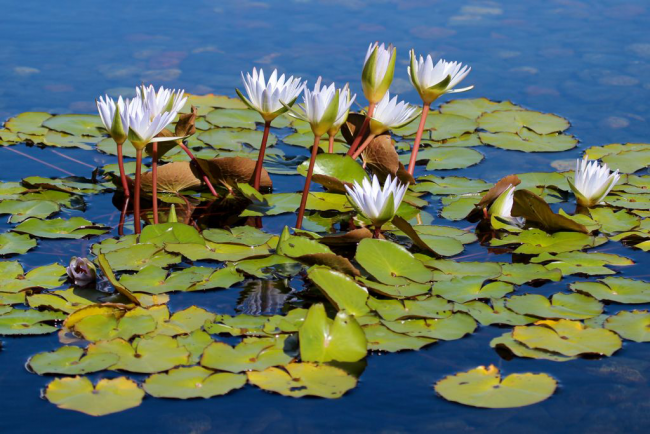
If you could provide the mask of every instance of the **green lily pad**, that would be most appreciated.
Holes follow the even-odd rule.
[[[485,279],[482,277],[464,276],[434,283],[432,290],[432,294],[440,296],[448,300],[463,303],[472,300],[493,298],[494,299],[500,298],[514,290],[513,285],[503,282],[492,282],[484,285]]]
[[[344,274],[322,266],[311,267],[308,273],[308,277],[313,281],[329,300],[336,306],[339,311],[343,311],[356,316],[362,316],[370,312],[365,302],[368,300],[368,293],[366,289],[360,286],[352,279]]]
[[[650,342],[650,312],[635,310],[630,312],[626,311],[622,311],[615,315],[608,317],[604,324],[605,328],[613,331],[623,338],[637,342]]]
[[[603,146],[591,147],[584,152],[591,159],[600,159],[605,163],[613,170],[618,170],[623,173],[633,173],[639,170],[647,168],[650,163],[650,144],[643,144],[639,143],[635,144],[627,143],[629,144],[614,144]]]
[[[205,117],[208,122],[214,126],[219,127],[243,128],[255,130],[256,126],[256,122],[262,122],[262,118],[256,111],[248,109],[215,109],[208,113]]]
[[[487,408],[514,408],[526,406],[538,403],[550,397],[556,391],[557,381],[548,375],[528,373],[522,374],[512,374],[502,378],[498,368],[492,365],[487,368],[483,366],[464,372],[446,377],[435,384],[435,391],[442,397],[447,400],[474,407]]]
[[[161,224],[148,225],[144,228],[139,238],[140,243],[145,244],[145,243],[158,245],[183,243],[188,244],[196,244],[205,245],[205,241],[199,232],[192,226],[181,223],[165,223]]]
[[[58,330],[57,326],[51,325],[56,321],[64,320],[65,315],[58,312],[46,311],[40,311],[32,309],[23,310],[21,309],[12,309],[6,313],[0,315],[0,335],[10,336],[15,335],[36,335],[52,333]]]
[[[561,132],[569,128],[570,124],[567,120],[556,115],[526,110],[499,110],[483,114],[477,120],[479,128],[494,133],[504,132],[517,133],[525,129],[531,130],[539,134],[548,134]]]
[[[261,371],[273,366],[282,366],[291,362],[294,358],[284,352],[285,341],[285,337],[273,338],[256,338],[253,337],[244,339],[241,343],[234,347],[222,342],[213,342],[206,348],[201,359],[201,365],[207,368],[235,373],[239,373],[252,370]]]
[[[71,313],[90,305],[97,303],[103,294],[99,293],[93,289],[85,289],[72,287],[65,290],[46,292],[29,295],[26,301],[29,306],[34,308],[45,307],[50,309],[57,310],[67,313]]]
[[[450,317],[452,313],[452,305],[447,301],[439,297],[433,296],[434,297],[422,298],[415,300],[381,300],[371,297],[368,302],[368,306],[375,311],[384,319],[388,321],[394,321],[411,318],[429,318],[433,319]]]
[[[456,304],[453,309],[457,312],[464,312],[469,314],[480,323],[485,326],[496,324],[515,326],[518,325],[526,325],[535,322],[538,318],[526,315],[522,315],[511,310],[506,307],[506,300],[502,299],[491,299],[491,305],[480,301],[469,301],[462,304]]]
[[[466,168],[472,166],[481,162],[484,158],[483,154],[473,149],[458,147],[446,147],[442,147],[426,148],[421,150],[418,154],[417,161],[427,161],[426,170],[445,170]],[[402,154],[399,161],[406,165],[410,158],[410,154]]]
[[[47,178],[36,176],[30,176],[22,180],[23,185],[33,189],[41,188],[42,189],[53,190],[75,194],[92,194],[101,192],[107,190],[107,187],[100,184],[94,183],[90,180],[78,177],[56,178]]]
[[[137,383],[125,377],[110,379],[101,379],[95,387],[87,377],[75,377],[56,379],[49,383],[45,392],[45,397],[52,403],[63,409],[78,411],[93,416],[101,416],[122,411],[139,406],[144,396],[144,391],[138,387]]]
[[[408,350],[418,350],[426,346],[437,342],[438,340],[424,337],[414,337],[394,332],[380,324],[371,324],[363,327],[368,343],[368,350],[375,351],[396,352]]]
[[[571,357],[543,350],[530,348],[513,339],[512,332],[508,332],[491,340],[490,345],[492,348],[501,349],[505,348],[511,353],[519,357],[547,360],[561,362],[575,360],[576,356]]]
[[[43,122],[42,125],[52,130],[61,132],[77,136],[100,136],[104,134],[105,130],[100,118],[98,115],[65,114],[53,116]]]
[[[267,256],[271,254],[270,246],[266,244],[259,246],[251,247],[242,245],[230,244],[220,244],[207,242],[205,246],[194,244],[171,244],[166,246],[165,250],[170,253],[177,253],[193,261],[207,260],[220,261],[238,261],[246,258]]]
[[[262,195],[263,201],[254,202],[244,211],[239,215],[242,217],[251,217],[270,216],[296,212],[299,207],[302,195],[298,193],[278,193]],[[341,194],[328,193],[324,192],[310,192],[307,200],[306,209],[317,211],[327,211],[348,212],[353,210],[346,196]]]
[[[484,113],[488,113],[499,110],[502,111],[525,110],[521,107],[516,105],[509,101],[505,101],[499,102],[491,101],[486,98],[478,98],[474,99],[461,99],[449,101],[440,107],[440,112],[448,114],[452,114],[465,117],[469,119],[476,119]]]
[[[59,211],[59,205],[53,202],[44,200],[23,201],[19,200],[5,200],[0,203],[0,214],[11,214],[9,221],[11,223],[19,223],[31,217],[40,218],[46,218],[54,213]]]
[[[610,356],[620,348],[622,344],[620,338],[614,333],[606,329],[590,328],[585,327],[581,322],[562,319],[557,321],[551,320],[540,321],[530,326],[517,326],[513,331],[512,335],[515,340],[530,348],[544,350],[568,356],[575,356],[589,354],[594,354]]]
[[[459,136],[466,133],[470,133],[476,130],[478,124],[474,121],[465,117],[452,114],[445,114],[434,111],[430,111],[425,122],[424,130],[425,132],[424,137],[433,140],[443,140]],[[391,133],[403,137],[415,135],[418,129],[419,122],[412,122],[407,125],[400,128],[393,129]]]
[[[31,270],[25,274],[21,265],[16,261],[4,261],[0,263],[0,288],[2,292],[14,293],[33,288],[37,288],[52,289],[61,286],[67,277],[67,273],[66,268],[58,264],[54,264],[38,267]]]
[[[363,268],[379,281],[385,284],[400,285],[405,285],[412,281],[422,283],[432,280],[432,273],[425,266],[403,247],[389,241],[373,239],[363,239],[358,246],[355,258]]]
[[[181,257],[174,254],[165,252],[162,247],[154,244],[136,244],[130,246],[110,251],[105,254],[106,259],[114,271],[139,271],[147,266],[164,267],[181,262]],[[187,244],[187,246],[196,246],[200,249],[202,246],[194,244]],[[186,245],[184,244],[172,244],[172,246]]]
[[[443,340],[454,340],[459,339],[472,332],[476,329],[477,325],[471,316],[464,313],[455,313],[448,317],[437,319],[416,319],[397,321],[381,321],[385,326],[396,333],[401,333],[416,337],[425,337]]]
[[[558,282],[562,279],[562,274],[560,270],[554,269],[549,270],[543,266],[537,264],[509,263],[501,264],[502,273],[498,280],[518,285],[522,285],[529,282],[547,280]]]
[[[183,310],[175,312],[173,315],[169,316],[169,311],[165,305],[158,307],[149,308],[149,313],[153,314],[158,323],[155,334],[170,336],[175,336],[183,334],[188,334],[203,327],[205,323],[214,321],[217,316],[213,313],[201,308],[195,306],[191,306]]]
[[[405,285],[389,285],[377,282],[361,277],[357,279],[357,280],[370,290],[376,293],[389,297],[399,299],[410,298],[428,293],[431,288],[431,284],[424,284],[413,282],[411,282]]]
[[[85,316],[74,324],[74,331],[86,340],[94,342],[119,338],[126,340],[130,340],[133,336],[142,336],[152,332],[156,329],[157,325],[156,319],[146,310],[139,308],[130,311],[122,316],[116,315],[116,313],[107,314],[105,313]]]
[[[104,354],[84,355],[84,349],[74,346],[65,346],[59,348],[55,351],[36,354],[28,360],[28,365],[31,370],[40,375],[50,374],[69,375],[81,375],[104,370],[109,368],[119,360],[119,355],[106,353]]]
[[[517,248],[514,253],[528,254],[557,253],[580,250],[597,246],[606,242],[606,239],[594,237],[583,233],[575,232],[558,232],[550,234],[538,229],[529,229],[516,234],[507,234],[501,239],[492,239],[490,244],[494,246],[500,246],[519,243],[523,244]]]
[[[607,277],[597,282],[576,282],[569,285],[571,290],[587,294],[599,300],[604,300],[627,304],[641,304],[650,302],[650,283],[644,281],[619,277]]]
[[[198,328],[189,334],[178,336],[176,339],[178,343],[186,348],[190,353],[189,364],[198,364],[206,347],[213,343],[214,341],[208,333]]]
[[[226,289],[244,280],[246,278],[233,266],[228,266],[212,272],[199,281],[196,282],[186,290],[190,291],[199,291],[213,289]],[[206,271],[215,269],[200,268]],[[170,278],[174,277],[175,272]]]
[[[102,139],[102,137],[98,136],[99,137],[77,136],[51,130],[43,137],[42,143],[47,146],[66,148],[79,148],[85,150],[92,150],[94,144]]]
[[[637,217],[624,210],[620,210],[616,212],[610,208],[599,207],[590,209],[590,213],[592,218],[601,225],[600,230],[605,233],[610,234],[621,232],[629,231],[637,227],[640,223],[640,219]]]
[[[363,179],[367,178],[367,174],[361,165],[357,161],[346,155],[339,155],[331,153],[317,155],[314,165],[313,174],[313,181],[321,184],[329,190],[345,193],[344,183],[351,184],[355,182],[361,184]],[[297,172],[305,177],[308,170],[309,161],[305,161],[298,167]]]
[[[37,244],[36,240],[32,239],[28,234],[19,234],[12,232],[7,232],[0,235],[0,255],[23,254],[35,247]]]
[[[305,396],[313,396],[332,399],[339,398],[356,386],[357,382],[356,378],[341,369],[326,365],[320,365],[312,363],[292,363],[282,368],[273,367],[261,372],[254,371],[246,373],[250,383],[266,391],[278,393],[282,395],[297,398]]]
[[[150,395],[159,398],[171,398],[182,399],[203,398],[207,399],[216,396],[226,395],[233,390],[242,388],[247,383],[247,378],[245,375],[228,373],[217,373],[199,366],[192,367],[184,367],[173,369],[166,373],[154,374],[147,378],[143,385],[144,390]]]
[[[234,244],[244,245],[253,247],[262,245],[268,242],[274,236],[251,226],[239,226],[228,229],[208,229],[203,232],[203,237],[207,240],[215,243]]]
[[[471,277],[482,277],[486,280],[494,279],[502,275],[502,268],[500,264],[492,262],[475,262],[471,261],[463,262],[459,262],[451,260],[441,259],[443,260],[430,260],[424,263],[426,266],[434,269],[434,280],[438,281],[449,280],[456,278]]]
[[[265,326],[269,319],[268,317],[260,316],[255,316],[244,314],[234,316],[226,315],[218,315],[214,318],[214,322],[205,324],[204,329],[211,334],[227,334],[233,336],[260,336],[265,337],[273,334],[265,332]]]
[[[364,332],[354,317],[340,311],[334,320],[328,318],[323,305],[319,303],[311,306],[304,321],[299,330],[299,338],[301,359],[306,362],[326,362],[330,361],[349,362],[355,362],[364,358],[367,352],[367,342]]]
[[[563,275],[579,274],[600,275],[614,274],[617,272],[606,267],[606,265],[621,266],[627,266],[635,264],[632,260],[618,255],[598,252],[589,253],[585,252],[573,251],[556,254],[543,253],[536,257],[531,259],[531,263],[542,263],[548,269],[559,269]]]
[[[43,126],[43,122],[52,117],[51,114],[43,112],[25,112],[9,119],[5,122],[4,127],[15,133],[21,133],[31,135],[45,135],[49,130]]]
[[[152,294],[160,294],[177,291],[183,291],[187,290],[195,284],[203,281],[208,278],[214,271],[213,269],[201,267],[191,267],[173,273],[167,278],[167,271],[156,265],[148,265],[140,270],[134,275],[123,275],[119,282],[132,292],[142,292]]]
[[[89,236],[94,236],[104,234],[110,229],[102,225],[96,225],[89,221],[81,217],[73,217],[68,220],[60,218],[49,220],[42,220],[34,218],[29,219],[23,222],[13,229],[15,232],[29,234],[36,237],[54,239],[62,238],[69,239],[80,239]]]
[[[226,128],[217,128],[203,132],[197,136],[198,139],[216,149],[229,150],[241,150],[244,144],[248,145],[259,150],[262,140],[263,132],[254,130]],[[274,134],[270,133],[267,142],[267,148],[276,144],[277,138]]]
[[[8,293],[0,292],[0,315],[11,311],[11,305],[20,304],[25,304],[26,298],[26,292],[12,293]]]
[[[134,342],[133,346],[125,340],[120,338],[107,341],[101,341],[88,345],[88,355],[107,353],[119,355],[119,361],[110,369],[141,373],[155,373],[168,370],[187,363],[189,358],[189,352],[173,338],[168,336],[158,335],[148,339],[141,339]]]
[[[574,293],[557,293],[552,296],[550,300],[543,296],[538,294],[528,294],[510,297],[506,302],[506,306],[511,310],[522,315],[528,315],[552,319],[585,319],[594,317],[601,314],[603,309],[603,304],[591,297]]]
[[[453,221],[461,220],[467,217],[476,207],[483,196],[480,194],[466,194],[468,195],[456,196],[446,196],[442,198],[443,209],[441,211],[441,216],[446,219]]]
[[[572,149],[577,145],[578,141],[574,136],[562,134],[549,134],[541,135],[529,130],[524,129],[517,133],[508,132],[488,133],[479,133],[479,137],[484,144],[496,147],[501,149],[528,152],[560,152]]]
[[[477,193],[488,190],[493,185],[479,179],[472,179],[452,176],[448,177],[440,177],[433,175],[428,175],[417,178],[418,184],[410,188],[417,192],[427,192],[436,195],[453,195],[471,193]]]

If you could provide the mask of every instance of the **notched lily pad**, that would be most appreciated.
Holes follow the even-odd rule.
[[[81,375],[104,370],[109,368],[119,360],[119,355],[107,353],[103,354],[85,355],[85,351],[81,348],[74,346],[64,346],[52,352],[40,353],[35,355],[28,360],[28,365],[31,370],[40,375],[50,374],[69,375]]]
[[[199,366],[192,367],[184,367],[173,369],[166,373],[155,374],[147,378],[143,385],[144,390],[150,395],[159,398],[173,398],[177,399],[208,398],[225,395],[234,390],[242,388],[246,384],[247,380],[245,375],[229,373],[218,373]]]

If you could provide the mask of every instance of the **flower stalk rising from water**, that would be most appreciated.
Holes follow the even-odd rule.
[[[386,179],[383,190],[376,175],[373,175],[372,182],[365,178],[360,185],[355,181],[353,188],[345,186],[348,193],[348,198],[352,205],[373,224],[375,231],[375,237],[379,236],[382,226],[394,217],[404,197],[409,184],[401,184],[397,178],[391,179],[390,174]]]
[[[595,160],[589,161],[586,157],[583,159],[578,159],[576,163],[576,168],[573,182],[568,178],[569,184],[575,195],[579,206],[590,207],[600,204],[607,195],[616,184],[620,178],[619,171],[611,172],[606,164],[601,165]]]
[[[175,120],[176,116],[187,100],[182,90],[175,91],[161,87],[157,93],[153,86],[137,88],[138,97],[131,101],[129,108],[129,129],[128,138],[136,150],[136,167],[134,205],[134,225],[136,234],[141,232],[140,218],[140,197],[142,152],[147,145],[153,142],[152,163],[152,171],[153,207],[154,223],[158,223],[157,194],[157,143],[163,141],[176,141],[184,137],[156,137],[167,126]]]
[[[319,77],[312,91],[307,88],[304,90],[303,103],[298,105],[298,110],[291,109],[290,115],[309,123],[314,135],[314,142],[312,147],[310,163],[304,187],[296,224],[295,228],[301,228],[317,153],[319,148],[321,137],[330,130],[335,123],[339,120],[339,116],[347,115],[347,110],[341,110],[339,105],[341,90],[336,88],[333,82],[330,86],[325,86],[321,87],[321,77]],[[349,100],[347,109],[352,104]]]
[[[418,152],[430,106],[433,102],[443,94],[464,92],[473,88],[473,86],[460,89],[454,89],[470,72],[471,68],[467,66],[462,67],[462,63],[454,62],[448,62],[442,59],[437,62],[435,66],[430,55],[427,55],[426,59],[420,56],[418,60],[413,49],[410,54],[410,65],[408,68],[408,72],[411,82],[422,98],[423,104],[422,114],[419,126],[417,132],[408,168],[408,172],[413,175]]]
[[[373,115],[377,104],[383,99],[393,80],[396,55],[396,48],[391,45],[386,46],[376,42],[369,45],[364,62],[362,74],[362,86],[364,94],[369,103],[367,116],[349,149],[348,155],[352,156],[356,151],[369,125],[370,119]]]
[[[245,77],[242,71],[242,78],[247,96],[237,89],[236,91],[241,100],[250,108],[260,113],[265,123],[262,141],[253,177],[253,187],[259,191],[261,180],[262,167],[271,124],[274,119],[284,113],[293,105],[305,86],[301,81],[300,77],[295,78],[292,76],[286,79],[284,73],[278,78],[276,69],[266,82],[262,68],[258,72],[254,67],[252,75],[248,72]]]
[[[76,286],[85,286],[96,281],[96,267],[91,261],[85,258],[73,257],[72,258],[69,265],[67,268],[67,274],[73,281]]]
[[[123,145],[127,138],[129,128],[128,117],[128,107],[130,103],[128,99],[125,100],[120,96],[116,102],[106,94],[105,99],[100,96],[96,102],[100,118],[105,128],[116,144],[117,148],[118,163],[121,181],[124,194],[128,199],[130,192],[124,167],[123,154]]]
[[[355,159],[358,158],[369,144],[376,136],[384,133],[392,129],[402,127],[410,123],[419,115],[420,111],[418,107],[409,104],[403,101],[398,102],[398,96],[390,97],[390,93],[386,92],[385,96],[377,105],[374,114],[370,119],[369,125],[370,131],[368,136],[361,146],[360,145],[351,157]]]

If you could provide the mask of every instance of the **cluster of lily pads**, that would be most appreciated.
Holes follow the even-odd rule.
[[[102,116],[23,113],[8,120],[0,131],[1,146],[23,143],[40,147],[72,147],[118,156],[118,162],[82,176],[32,177],[0,184],[0,210],[14,226],[0,237],[0,336],[58,333],[62,347],[34,355],[26,364],[33,374],[56,377],[46,385],[44,397],[59,407],[98,416],[136,407],[145,396],[182,399],[222,396],[248,384],[284,396],[338,398],[355,387],[371,353],[409,351],[471,335],[478,327],[509,326],[490,346],[510,356],[566,362],[585,356],[610,357],[627,341],[650,342],[648,311],[626,310],[608,316],[607,305],[650,303],[650,283],[616,276],[618,268],[633,265],[632,260],[616,254],[588,251],[609,242],[621,241],[630,248],[649,249],[650,177],[633,173],[648,166],[650,144],[619,144],[588,148],[584,154],[619,171],[611,173],[606,165],[579,160],[575,171],[512,174],[495,183],[458,176],[444,176],[444,170],[465,168],[482,162],[481,145],[526,152],[558,152],[576,147],[577,139],[565,133],[570,124],[559,116],[527,110],[512,103],[475,99],[455,100],[429,111],[430,104],[457,84],[470,71],[457,65],[411,57],[410,75],[424,102],[422,113],[388,96],[397,51],[373,43],[367,53],[362,80],[369,105],[366,113],[347,113],[355,97],[332,86],[306,91],[302,108],[292,108],[304,86],[296,79],[258,73],[243,78],[247,92],[236,99],[213,95],[198,96],[149,88],[139,88],[138,102],[101,100]],[[445,399],[472,406],[500,408],[535,404],[554,394],[557,380],[544,373],[501,374],[496,367],[480,367],[441,379],[434,388]],[[235,289],[244,286],[261,295],[257,314],[231,315],[194,306],[173,312],[167,307],[173,293]],[[76,239],[95,238],[87,258],[73,258],[70,265],[53,264],[25,270],[16,256],[37,249],[38,239]],[[87,196],[111,193],[122,216],[116,237],[109,237],[110,226],[68,214],[84,212]],[[513,258],[496,263],[453,260],[475,241]],[[570,275],[585,278],[550,296],[520,293],[521,285],[557,282]],[[297,226],[273,235],[262,230],[264,217],[298,213]],[[305,176],[303,191],[272,192],[271,175]],[[440,201],[440,220],[476,222],[471,231],[437,223],[428,210]],[[312,148],[312,158],[284,154],[288,146]],[[135,198],[133,235],[126,222],[131,194]],[[86,375],[109,370],[125,374],[107,376],[94,384]],[[142,162],[144,152],[152,156],[150,172]],[[149,375],[143,382],[128,377],[128,373]],[[418,163],[425,163],[424,174],[413,177]],[[151,132],[163,123],[169,119],[166,132]],[[323,191],[309,191],[311,181],[321,185]],[[261,113],[265,129],[256,130]],[[137,231],[141,217],[149,224]],[[419,127],[410,123],[421,113]]]

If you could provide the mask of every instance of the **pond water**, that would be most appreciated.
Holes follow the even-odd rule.
[[[234,87],[240,87],[240,72],[256,67],[276,68],[314,82],[318,75],[341,84],[347,82],[361,96],[360,71],[367,44],[374,40],[393,42],[399,50],[393,91],[412,103],[420,102],[406,75],[408,49],[470,64],[474,68],[465,82],[476,88],[461,97],[509,100],[530,109],[555,113],[571,121],[570,133],[581,140],[577,148],[563,153],[525,154],[481,146],[485,161],[470,169],[444,171],[444,176],[461,174],[494,182],[506,174],[553,170],[552,161],[578,158],[586,147],[598,145],[648,142],[650,99],[650,38],[647,28],[650,9],[646,1],[468,1],[362,0],[330,1],[201,1],[193,2],[149,1],[80,2],[62,0],[55,2],[4,2],[0,54],[0,118],[5,119],[27,110],[55,113],[95,113],[94,99],[102,93],[119,94],[142,82],[182,88],[194,94],[211,93],[234,96]],[[248,386],[224,397],[187,401],[146,398],[138,408],[98,418],[59,409],[39,396],[51,378],[27,373],[24,362],[33,354],[59,347],[57,334],[18,338],[3,337],[0,357],[0,431],[5,433],[70,432],[108,433],[149,431],[162,433],[299,432],[374,432],[387,433],[432,431],[498,433],[646,432],[650,422],[650,346],[629,342],[612,358],[577,360],[565,363],[519,358],[507,360],[488,347],[490,340],[507,330],[493,326],[480,328],[465,339],[437,343],[416,352],[372,354],[356,388],[338,400],[285,398]],[[432,385],[446,375],[493,363],[504,372],[546,372],[560,382],[555,395],[540,404],[517,409],[485,410],[457,405],[435,396]],[[91,169],[69,158],[99,167],[116,161],[112,156],[77,149],[41,148],[19,145],[0,148],[3,181],[18,181],[27,176],[58,177],[65,171],[89,178]],[[246,283],[224,291],[173,294],[169,305],[173,311],[196,305],[231,315],[246,307]],[[35,252],[18,257],[25,269],[55,262],[66,264],[72,255],[86,256],[90,245],[99,239],[71,241],[41,240]],[[109,236],[115,236],[119,212],[112,203],[112,194],[89,195],[86,213],[62,211],[64,218],[77,215],[114,227]],[[594,250],[633,258],[636,264],[621,271],[623,276],[648,280],[648,254],[610,242]],[[474,242],[456,259],[511,262],[511,254],[496,255]],[[553,294],[584,278],[569,276],[559,282],[518,288],[519,293]],[[275,234],[294,222],[294,213],[264,219],[264,229]],[[276,191],[296,191],[295,177],[272,175]],[[308,155],[304,149],[280,145],[287,155]],[[472,229],[467,221],[451,222],[440,219],[434,223]],[[428,212],[436,216],[442,205],[430,197]],[[607,305],[606,314],[617,313],[621,305]],[[54,168],[28,158],[24,154],[49,162]],[[291,280],[292,289],[300,289],[300,280]],[[0,226],[3,232],[15,225],[3,222]],[[114,374],[91,374],[93,380]],[[419,166],[416,175],[424,174],[424,166]]]

